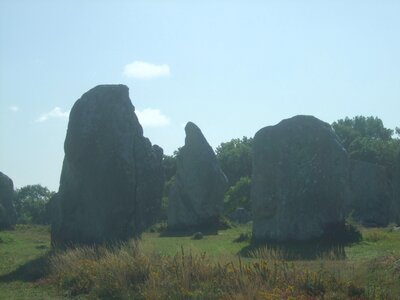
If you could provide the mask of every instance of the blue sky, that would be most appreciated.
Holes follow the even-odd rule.
[[[400,125],[400,1],[283,1],[172,1],[38,1],[0,0],[0,170],[12,178],[16,187],[39,183],[57,191],[64,153],[63,147],[68,121],[68,113],[75,101],[85,92],[98,84],[111,83],[123,83],[129,86],[131,99],[138,112],[146,136],[170,154],[185,142],[183,126],[187,121],[193,121],[199,126],[213,147],[233,138],[253,135],[261,128],[297,114],[310,114],[330,123],[345,116],[371,115],[380,117],[389,129]]]

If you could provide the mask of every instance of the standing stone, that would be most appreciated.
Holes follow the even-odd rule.
[[[336,225],[344,220],[344,209],[348,196],[348,181],[349,177],[348,164],[348,156],[330,125],[312,116],[296,116],[285,120],[274,126],[268,126],[258,131],[255,136],[253,146],[253,167],[251,196],[253,217],[253,238],[264,241],[268,239],[281,241],[292,240],[306,240],[321,237],[327,227]]]
[[[55,224],[59,223],[59,221],[61,218],[61,210],[60,212],[61,207],[59,202],[59,198],[58,193],[54,193],[52,197],[50,198],[45,207],[45,213],[47,217],[47,220],[49,220],[49,223],[53,225],[52,232],[53,234]]]
[[[163,183],[162,158],[163,152],[160,147],[151,145],[150,141],[143,136],[143,130],[135,114],[135,110],[130,100],[128,88],[123,85],[100,85],[87,92],[76,102],[71,110],[65,144],[65,156],[61,176],[59,190],[50,208],[59,218],[52,223],[52,243],[56,245],[109,243],[128,240],[131,236],[138,236],[156,217],[160,209]]]
[[[352,198],[349,209],[353,218],[359,222],[366,226],[385,226],[390,222],[391,216],[392,195],[391,187],[388,178],[387,172],[385,167],[367,162],[351,160],[351,179],[350,183]]]
[[[223,197],[227,187],[227,179],[220,167],[214,152],[200,130],[194,123],[188,122],[185,128],[186,135],[185,144],[180,150],[177,156],[177,170],[175,182],[171,188],[169,197],[168,216],[168,226],[171,228],[182,228],[208,226],[216,226],[218,223],[218,219],[223,209]]]
[[[0,229],[8,229],[15,225],[16,221],[16,214],[15,209],[13,203],[13,193],[14,195],[13,181],[7,176],[0,171]]]
[[[136,147],[137,161],[138,166],[137,171],[137,183],[136,192],[138,199],[138,206],[135,211],[136,213],[135,217],[139,231],[142,231],[150,225],[156,223],[161,215],[161,202],[163,191],[165,178],[164,173],[164,168],[162,163],[163,157],[163,149],[157,145],[152,146],[150,141],[146,138],[141,139],[143,143],[140,147]]]
[[[397,163],[395,169],[395,174],[392,182],[393,190],[393,195],[392,216],[392,220],[398,224],[399,226],[400,224],[400,151],[397,157]]]

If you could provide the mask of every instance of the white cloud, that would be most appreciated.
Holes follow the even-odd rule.
[[[14,112],[15,112],[19,111],[19,107],[15,106],[13,106],[9,107],[10,110]]]
[[[157,65],[141,61],[135,61],[131,63],[126,65],[125,65],[123,73],[126,77],[140,79],[151,79],[159,77],[168,77],[170,74],[170,67],[166,64]]]
[[[67,111],[63,112],[60,107],[55,107],[54,109],[49,112],[43,114],[35,121],[38,122],[44,122],[51,118],[57,118],[64,119],[68,119],[69,115],[69,111]]]
[[[159,109],[145,108],[147,109],[140,110],[136,110],[136,114],[139,120],[140,124],[144,127],[162,127],[167,126],[171,123],[169,118],[167,116],[163,115],[161,111]]]

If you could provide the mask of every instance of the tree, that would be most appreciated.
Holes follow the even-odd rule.
[[[347,150],[351,144],[354,140],[358,138],[362,138],[375,139],[383,141],[387,141],[392,139],[393,130],[384,127],[382,120],[377,117],[371,117],[357,116],[351,119],[347,117],[345,119],[341,119],[333,123],[332,126],[339,137],[342,143]]]
[[[164,154],[162,163],[164,168],[165,180],[167,183],[174,175],[175,177],[177,167],[176,166],[176,157],[177,151],[175,151],[173,155],[165,155]]]
[[[394,168],[397,154],[400,149],[400,140],[392,137],[394,130],[390,129],[384,127],[382,120],[376,117],[371,117],[357,116],[351,119],[347,117],[345,119],[341,119],[333,123],[332,126],[347,151],[349,152],[350,158],[378,164],[386,166],[390,173],[392,173]],[[399,134],[400,130],[396,127],[396,133]]]
[[[163,192],[162,202],[161,207],[161,214],[160,218],[164,221],[167,217],[168,200],[170,191],[171,188],[174,183],[177,169],[177,156],[179,152],[179,148],[178,150],[174,151],[173,155],[164,155],[163,158],[163,165],[165,177]]]
[[[236,183],[235,185],[231,186],[225,194],[224,201],[224,207],[225,213],[229,213],[234,212],[236,208],[241,207],[245,208],[247,211],[251,211],[250,195],[251,191],[251,179],[248,177],[241,177]]]
[[[228,142],[222,143],[217,147],[216,152],[217,158],[219,162],[222,169],[228,178],[228,181],[230,186],[234,185],[242,177],[251,177],[252,169],[252,145],[253,139],[251,138],[244,137],[241,139],[233,139]]]
[[[38,184],[36,185],[28,185],[16,190],[14,193],[14,204],[16,209],[17,215],[17,223],[21,223],[26,224],[26,223],[41,224],[50,224],[50,219],[46,211],[46,205],[50,199],[55,193],[50,191],[49,189]]]
[[[397,155],[400,148],[399,140],[394,139],[392,140],[384,141],[377,139],[372,139],[364,137],[359,137],[352,142],[349,147],[348,151],[351,158],[368,162],[378,164],[385,166],[390,169],[394,167]]]

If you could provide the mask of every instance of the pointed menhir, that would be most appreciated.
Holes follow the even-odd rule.
[[[177,156],[177,174],[169,196],[168,217],[168,226],[173,229],[183,229],[191,227],[215,226],[223,209],[223,197],[227,187],[227,179],[220,167],[215,154],[213,150],[198,127],[194,123],[188,122],[185,128],[186,135],[185,144],[180,150]]]

